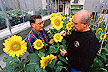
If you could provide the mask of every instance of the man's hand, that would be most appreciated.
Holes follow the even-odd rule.
[[[66,36],[66,31],[62,30],[64,31],[62,31],[59,33],[63,36]]]
[[[52,44],[54,41],[52,38],[49,42],[49,44]]]
[[[54,57],[57,62],[58,58],[57,55],[56,57],[55,55]]]
[[[60,52],[61,56],[66,56],[64,55],[68,52],[67,51],[63,49],[62,51],[60,48]]]

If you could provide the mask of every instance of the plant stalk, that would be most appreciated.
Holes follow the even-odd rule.
[[[103,43],[105,38],[105,36],[107,29],[108,23],[108,19],[107,17],[106,27],[104,33],[104,34],[101,45],[100,52],[99,50],[99,55],[100,55],[102,48]]]

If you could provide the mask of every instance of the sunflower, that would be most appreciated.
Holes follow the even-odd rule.
[[[72,29],[72,25],[73,24],[69,23],[67,25],[66,23],[66,28],[68,31]]]
[[[70,15],[66,13],[64,16],[66,18]]]
[[[62,20],[60,16],[56,16],[52,18],[51,17],[51,21],[52,27],[56,29],[57,30],[61,30],[59,29],[63,28],[63,21],[60,20]]]
[[[41,66],[41,68],[45,69],[46,65],[47,67],[49,63],[50,65],[53,59],[54,59],[54,55],[51,54],[46,57],[41,57],[42,60],[40,60]]]
[[[65,20],[63,16],[62,15],[58,13],[57,16],[59,16],[63,19],[61,20]]]
[[[102,28],[100,28],[95,32],[103,32]]]
[[[94,32],[95,31],[94,28],[92,28],[90,29]]]
[[[63,38],[60,33],[56,33],[53,37],[54,41],[57,42],[61,42]]]
[[[50,19],[56,16],[55,12],[54,14],[53,12],[49,17]]]
[[[9,56],[15,57],[15,56],[19,57],[19,56],[24,54],[26,52],[27,46],[26,47],[27,44],[24,40],[23,41],[21,36],[17,36],[16,35],[9,37],[6,41],[5,39],[5,43],[2,44],[6,47],[2,49],[4,50],[3,51],[7,53],[8,55],[9,53]]]
[[[100,37],[101,41],[103,38],[104,37],[104,40],[107,36],[105,33],[105,37],[103,32]]]
[[[43,43],[40,39],[37,39],[33,44],[35,49],[39,50],[39,49],[43,48],[44,44]]]

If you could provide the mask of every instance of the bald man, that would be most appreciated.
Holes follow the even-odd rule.
[[[71,35],[65,37],[65,38],[67,42],[68,47],[67,51],[63,49],[64,50],[60,50],[60,54],[63,56],[65,56],[70,65],[71,72],[75,72],[76,70],[76,72],[81,71],[88,72],[91,64],[92,64],[94,58],[95,58],[97,51],[98,53],[99,46],[99,42],[95,35],[92,31],[88,26],[90,20],[90,16],[89,12],[85,10],[82,10],[78,12],[74,15],[73,20],[73,24],[74,30],[73,30]]]

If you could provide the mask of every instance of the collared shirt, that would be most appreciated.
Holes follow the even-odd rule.
[[[41,42],[45,42],[47,45],[49,41],[50,41],[51,37],[50,38],[46,32],[45,34],[45,29],[42,29],[44,30],[40,32],[40,33],[32,29],[29,33],[25,39],[25,42],[27,42],[27,49],[29,53],[34,53],[36,49],[33,48],[33,42],[34,44],[35,40],[39,39],[43,41]],[[45,51],[47,51],[47,46],[44,45]]]

